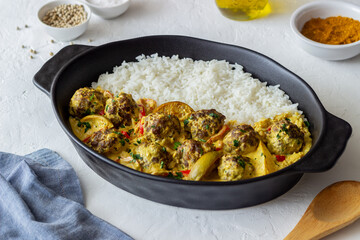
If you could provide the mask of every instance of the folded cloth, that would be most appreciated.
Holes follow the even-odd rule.
[[[79,180],[75,172],[71,166],[56,153],[48,149],[42,149],[24,157],[12,154],[0,152],[0,239],[34,239],[38,240],[43,239],[49,240],[58,239],[81,239],[102,240],[121,239],[126,240],[133,239],[115,227],[90,213],[84,206],[82,193]]]

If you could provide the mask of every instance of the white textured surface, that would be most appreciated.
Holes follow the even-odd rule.
[[[274,59],[307,81],[313,88],[328,111],[348,121],[353,126],[353,134],[344,153],[334,168],[324,173],[306,174],[297,185],[284,195],[270,202],[250,208],[226,211],[205,211],[184,209],[163,205],[139,198],[115,187],[101,178],[86,166],[78,155],[56,120],[48,97],[31,84],[33,76],[50,57],[49,52],[56,52],[70,43],[50,43],[51,38],[45,34],[36,20],[37,9],[47,1],[41,0],[23,0],[9,1],[1,0],[0,8],[0,150],[20,154],[25,154],[44,147],[55,150],[73,166],[80,179],[85,197],[86,207],[93,213],[120,228],[137,239],[283,239],[296,224],[315,195],[323,188],[337,181],[348,179],[359,181],[360,157],[359,139],[360,121],[360,56],[342,62],[329,62],[312,57],[294,45],[294,40],[289,25],[290,16],[295,8],[310,1],[304,0],[273,0],[274,13],[267,18],[246,22],[236,22],[222,17],[212,0],[133,0],[129,9],[124,15],[112,20],[104,20],[93,15],[86,33],[73,43],[99,45],[107,42],[154,34],[172,34],[192,36],[246,47],[262,53]],[[360,220],[349,226],[325,239],[360,239]],[[30,48],[35,49],[38,53],[30,60]],[[17,25],[22,29],[16,31]],[[359,0],[352,0],[354,4]],[[21,45],[27,46],[24,50]],[[88,39],[93,39],[89,44]]]

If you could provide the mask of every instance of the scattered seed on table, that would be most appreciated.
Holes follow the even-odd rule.
[[[70,41],[70,45],[73,45],[75,43],[71,42]]]
[[[33,59],[33,57],[34,56],[30,55],[30,59]]]
[[[29,26],[25,24],[25,28],[28,28]]]
[[[53,52],[50,52],[49,55],[52,56],[54,55]]]
[[[88,39],[88,42],[92,42],[92,39]]]
[[[20,47],[25,48],[25,46],[23,45]]]
[[[20,27],[17,26],[16,30],[20,30]]]
[[[49,41],[52,43],[54,43],[54,40],[52,39]]]

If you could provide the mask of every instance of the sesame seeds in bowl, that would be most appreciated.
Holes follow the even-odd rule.
[[[50,2],[42,6],[38,12],[38,18],[40,22],[43,26],[48,34],[54,38],[59,41],[67,41],[72,40],[78,37],[83,34],[86,30],[91,16],[91,9],[87,6],[79,2],[73,1],[62,0]]]

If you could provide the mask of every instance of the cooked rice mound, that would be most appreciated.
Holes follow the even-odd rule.
[[[114,67],[113,73],[105,73],[99,76],[98,82],[94,82],[91,86],[95,88],[99,86],[116,94],[123,92],[132,94],[134,99],[145,98],[150,98],[156,100],[159,105],[165,102],[172,101],[181,101],[186,103],[196,110],[214,108],[226,116],[228,120],[236,120],[239,122],[251,124],[258,121],[263,118],[271,118],[279,114],[286,112],[302,112],[297,109],[298,103],[293,104],[290,100],[288,96],[281,90],[279,85],[271,86],[252,77],[250,73],[244,72],[242,66],[237,64],[231,64],[224,60],[217,60],[205,61],[186,58],[181,59],[176,55],[170,57],[154,55],[149,56],[141,55],[136,58],[137,62],[124,62],[119,66]]]

